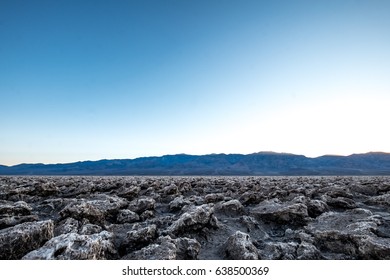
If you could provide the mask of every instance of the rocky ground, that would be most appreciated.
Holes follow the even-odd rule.
[[[241,259],[390,259],[390,177],[0,177],[0,259]]]

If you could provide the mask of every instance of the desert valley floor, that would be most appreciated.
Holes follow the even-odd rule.
[[[1,176],[0,181],[0,259],[222,259],[390,259],[390,177],[141,177],[54,177],[35,176],[27,177]]]

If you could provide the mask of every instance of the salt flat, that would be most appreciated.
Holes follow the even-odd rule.
[[[3,176],[0,180],[0,259],[390,259],[390,177],[80,177],[53,177],[25,176],[21,177]]]

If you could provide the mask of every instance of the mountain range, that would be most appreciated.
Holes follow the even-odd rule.
[[[223,154],[193,155],[181,154],[156,157],[144,157],[133,159],[119,159],[92,161],[88,161],[60,164],[22,164],[11,166],[0,165],[0,175],[167,175],[171,176],[180,175],[248,175],[252,176],[305,175],[390,175],[390,153],[374,152],[344,156],[327,155],[313,158],[293,154],[268,152],[260,152],[251,154]]]

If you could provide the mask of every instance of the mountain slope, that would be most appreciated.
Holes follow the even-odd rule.
[[[145,157],[133,159],[126,159],[89,161],[61,164],[22,164],[9,167],[0,165],[0,175],[390,175],[390,153],[377,153],[355,154],[348,156],[323,156],[315,158],[308,158],[302,155],[266,152],[245,155],[239,154],[214,154],[198,156],[182,154],[157,157]]]

